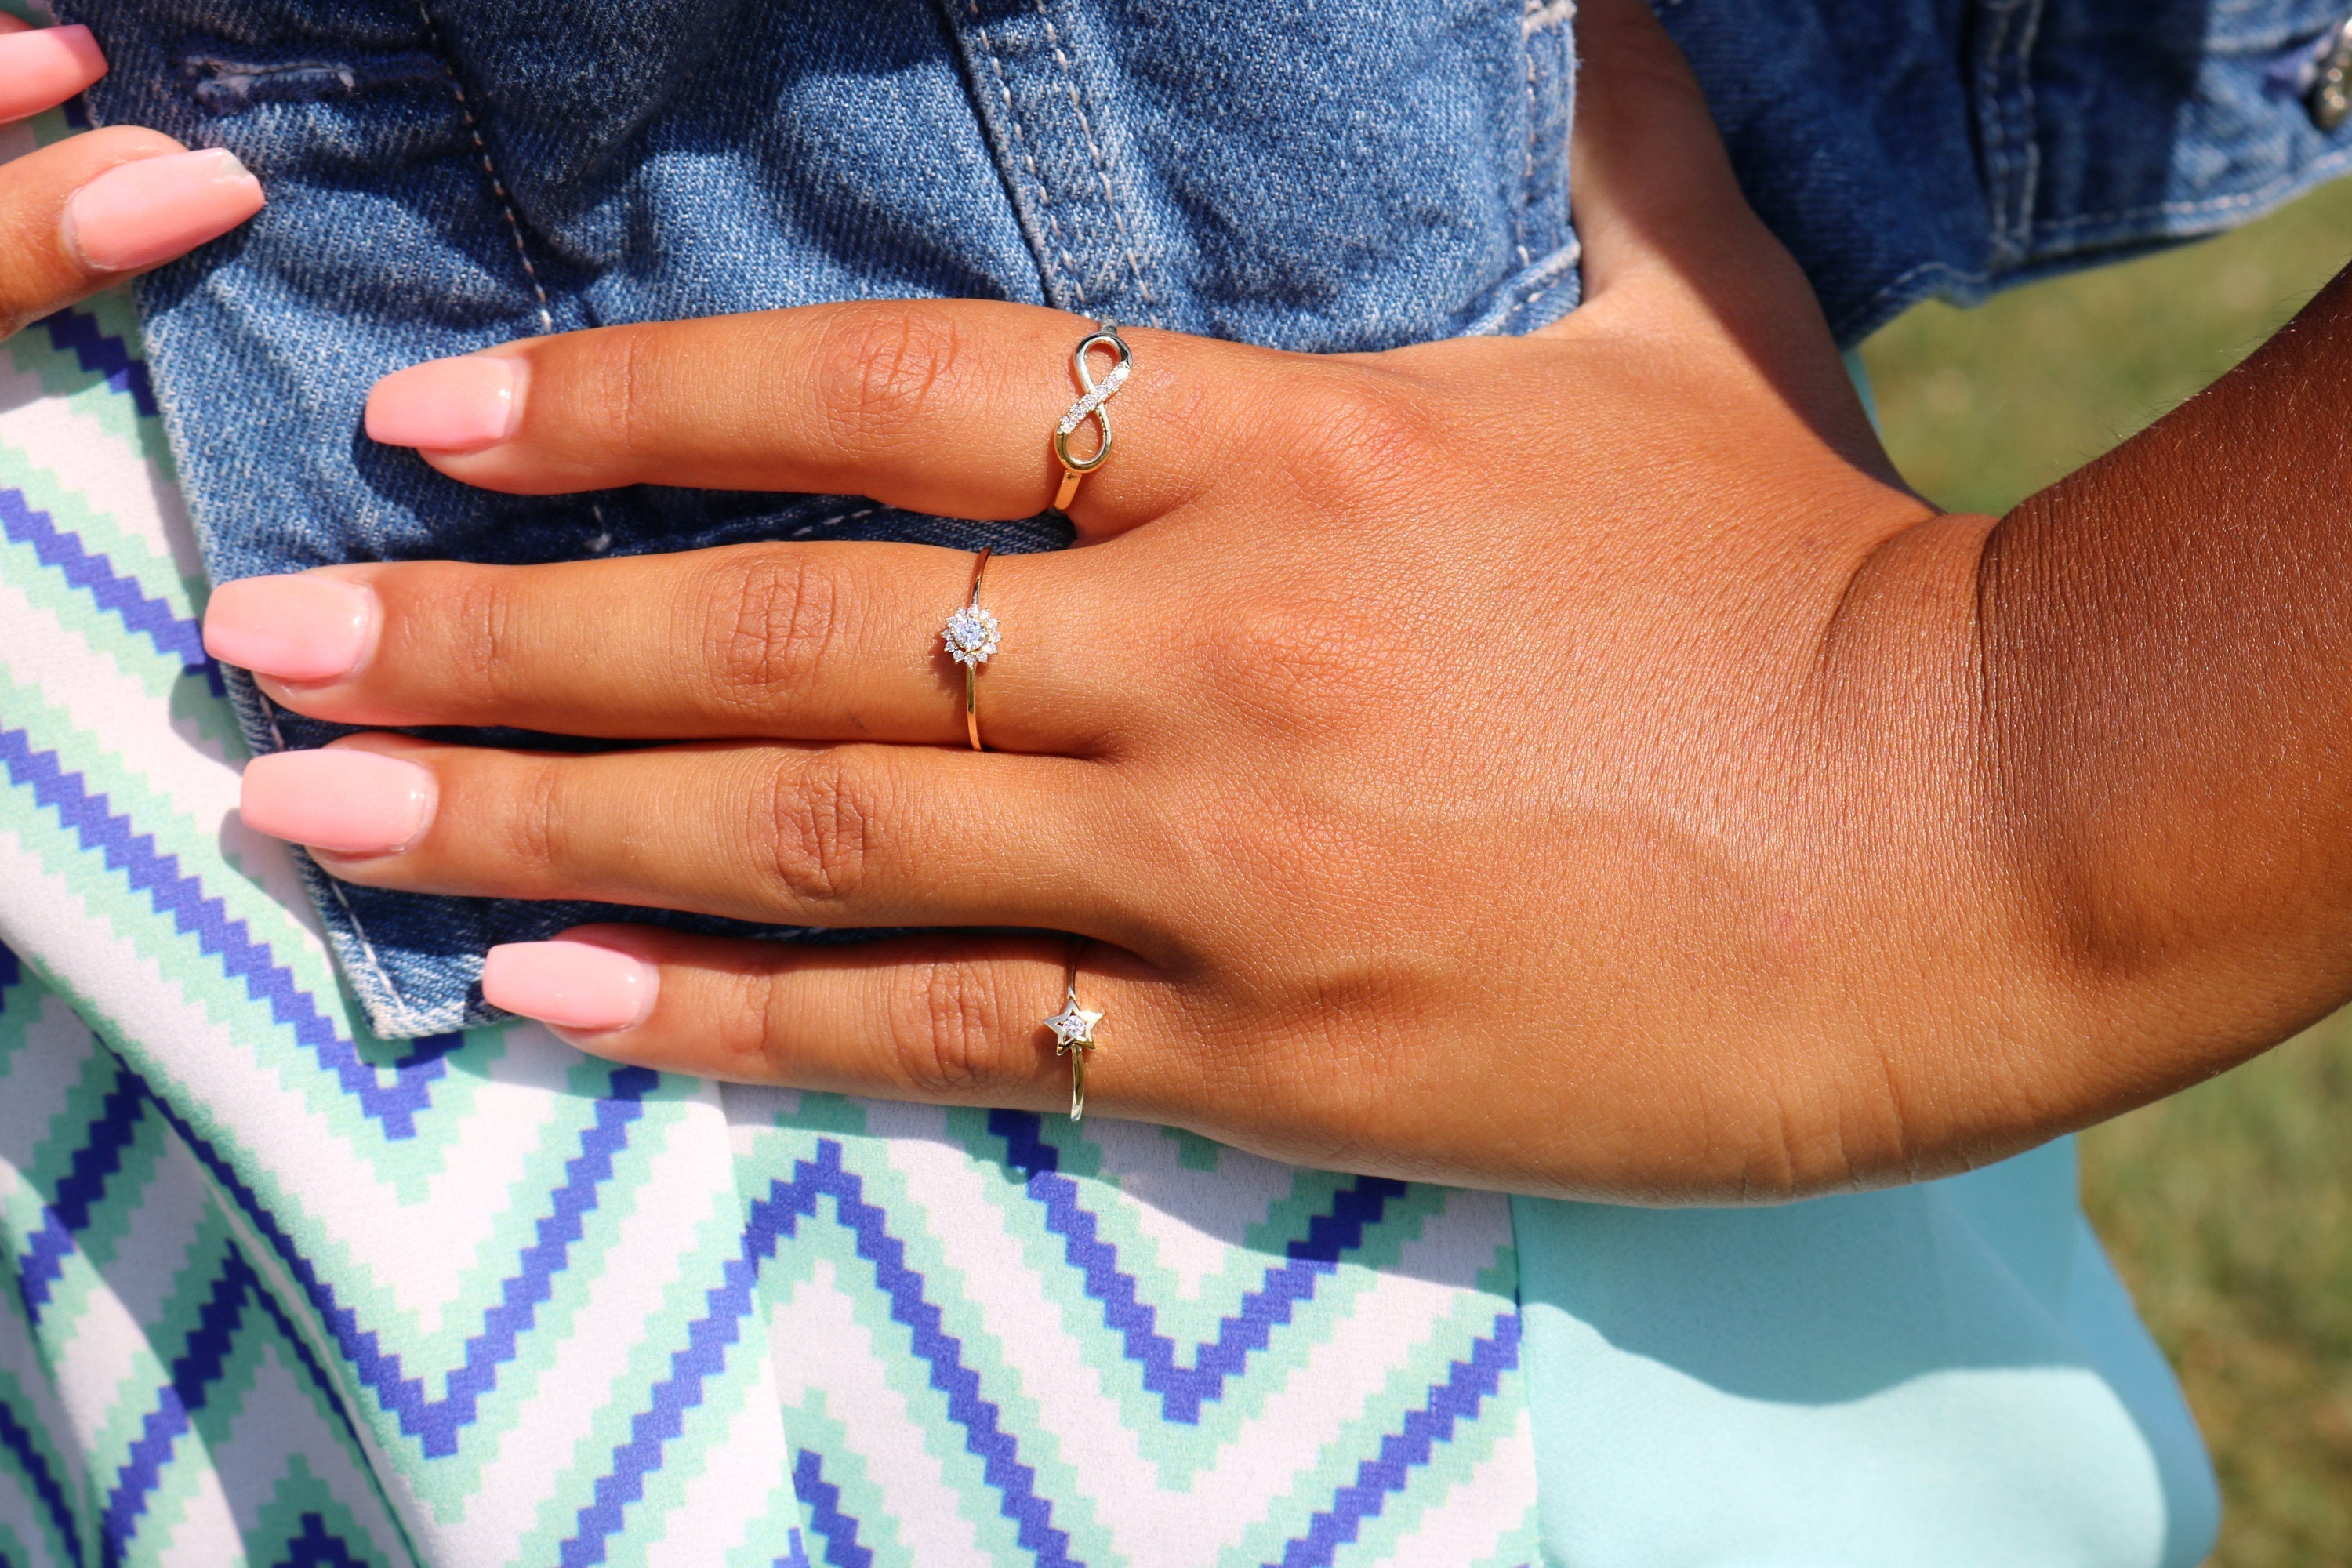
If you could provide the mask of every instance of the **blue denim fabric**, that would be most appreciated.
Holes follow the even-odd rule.
[[[61,18],[90,24],[114,64],[89,100],[94,115],[235,150],[270,192],[260,218],[142,285],[152,369],[214,580],[355,560],[446,557],[524,562],[822,535],[1034,551],[1067,542],[1045,521],[986,524],[910,515],[856,500],[640,489],[571,498],[506,498],[458,486],[359,432],[367,387],[389,370],[542,331],[853,298],[954,295],[1004,299],[1307,351],[1369,350],[1452,334],[1526,331],[1574,307],[1580,292],[1566,168],[1573,79],[1568,0],[1339,0],[1305,7],[1188,0],[59,0]],[[1933,289],[1969,298],[2003,281],[2235,221],[2342,166],[2352,135],[2313,131],[2294,79],[2334,13],[2293,0],[1674,0],[1662,12],[1699,69],[1758,207],[1794,249],[1848,341]],[[483,949],[611,911],[390,893],[313,880],[322,918],[376,1029],[390,1037],[438,1033],[484,1017],[477,983]],[[332,731],[273,709],[232,676],[256,747],[318,744]]]

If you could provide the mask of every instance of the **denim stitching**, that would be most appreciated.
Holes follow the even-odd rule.
[[[518,216],[509,193],[497,172],[471,105],[426,5],[419,0],[418,11],[436,55],[439,58],[459,105],[486,175],[500,205],[523,268],[536,298],[542,331],[554,331],[549,299],[529,255]],[[422,1027],[411,1001],[388,977],[356,911],[350,904],[339,881],[321,868],[321,874],[343,913],[370,969],[385,993],[396,1005],[402,1027]],[[288,747],[277,720],[274,704],[263,694],[258,694],[273,737],[281,752]],[[592,510],[602,523],[601,510],[592,503]]]
[[[529,254],[519,216],[509,192],[496,169],[470,101],[424,0],[419,0],[418,11],[434,50],[440,57],[484,170],[504,214],[520,260],[537,299],[541,331],[552,334],[554,328],[549,299]]]
[[[1058,251],[1061,268],[1076,303],[1082,306],[1087,303],[1079,268],[1053,209],[1051,192],[1021,123],[1021,116],[999,54],[985,25],[975,20],[973,28],[988,58],[1005,107],[1007,122],[1019,147],[1021,161],[1026,165],[1038,193],[1040,213]],[[976,19],[979,14],[979,0],[970,0],[969,9]]]
[[[1533,37],[1538,9],[1544,0],[1527,0],[1522,20],[1522,49],[1524,67],[1526,139],[1521,196],[1515,216],[1515,251],[1523,268],[1532,264],[1527,242],[1527,210],[1534,196],[1536,128],[1536,68]]]
[[[191,94],[206,111],[226,118],[265,103],[320,101],[357,96],[376,89],[404,86],[440,75],[441,63],[428,53],[404,52],[394,56],[353,62],[311,59],[254,63],[202,52],[179,60],[181,75],[192,83]]]
[[[1156,328],[1162,325],[1156,308],[1158,303],[1146,282],[1133,237],[1109,176],[1108,160],[1097,142],[1084,107],[1074,66],[1062,48],[1046,9],[1046,0],[1033,0],[1045,29],[1046,40],[1066,76],[1066,86],[1086,145],[1094,161],[1108,210],[1125,246],[1125,253],[1143,301],[1152,308],[1149,323]]]
[[[2023,259],[2032,237],[2034,193],[2038,184],[2039,143],[2033,133],[2030,54],[2038,33],[2039,0],[1995,0],[1996,26],[1978,74],[1986,84],[1981,109],[1993,242],[1996,253]],[[2011,46],[2012,23],[2023,16],[2013,52]],[[2014,134],[2011,120],[2022,120],[2023,137]],[[2012,93],[2006,73],[2015,67],[2015,87]],[[2019,177],[2011,178],[2013,164],[2022,164]]]
[[[2021,244],[2031,247],[2038,199],[2041,147],[2037,130],[2032,55],[2038,38],[2042,7],[2041,0],[2021,0],[2024,20],[2016,52],[2019,111],[2022,123],[2025,161],[2019,193],[2019,219]]]
[[[2303,168],[2279,175],[2254,190],[2220,196],[2177,200],[2134,207],[2079,214],[2039,226],[2041,232],[2062,234],[2099,224],[2158,216],[2182,216],[2210,213],[2218,214],[2278,200],[2331,177],[2347,163],[2347,153],[2341,152],[2312,161]]]

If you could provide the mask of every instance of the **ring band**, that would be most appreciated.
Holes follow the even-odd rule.
[[[951,615],[940,635],[950,659],[963,668],[965,678],[965,713],[968,739],[973,751],[983,751],[976,718],[976,680],[978,670],[999,649],[1000,626],[994,614],[980,605],[979,599],[984,571],[993,549],[982,548],[976,557],[967,602]]]
[[[1043,1026],[1055,1036],[1057,1057],[1067,1054],[1072,1059],[1072,1095],[1069,1118],[1074,1123],[1083,1119],[1086,1099],[1086,1058],[1097,1045],[1093,1032],[1105,1015],[1100,1011],[1090,1011],[1081,1008],[1076,988],[1079,955],[1085,942],[1074,939],[1070,948],[1066,976],[1066,994],[1062,1012],[1044,1021]]]
[[[1084,477],[1100,468],[1110,454],[1114,434],[1106,405],[1125,384],[1130,374],[1132,355],[1113,321],[1106,321],[1078,343],[1071,357],[1082,393],[1058,422],[1053,439],[1053,449],[1065,472],[1052,507],[1056,511],[1067,510]],[[1091,416],[1097,423],[1101,439],[1097,449],[1091,458],[1076,458],[1070,454],[1068,442],[1076,426]],[[1087,356],[1097,346],[1108,348],[1116,356],[1114,364],[1099,383],[1096,381]]]

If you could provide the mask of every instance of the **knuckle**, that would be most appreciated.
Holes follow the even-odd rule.
[[[1006,1007],[992,965],[970,956],[940,951],[913,963],[913,979],[894,1018],[892,1035],[900,1071],[908,1084],[921,1092],[939,1095],[967,1094],[993,1088],[1006,1079],[1010,1055],[1004,1047]]]
[[[499,847],[519,889],[547,886],[558,874],[565,860],[565,839],[562,827],[562,770],[556,759],[531,759],[518,762],[519,774],[499,792],[507,805],[499,819],[502,825]]]
[[[1218,618],[1220,631],[1201,648],[1202,659],[1212,682],[1234,707],[1287,731],[1318,731],[1345,720],[1376,697],[1382,659],[1395,635],[1394,627],[1374,614],[1364,601],[1339,587],[1242,601]]]
[[[634,461],[658,457],[662,439],[658,410],[652,406],[657,378],[649,374],[653,358],[660,352],[660,341],[654,327],[632,324],[607,328],[570,347],[572,353],[584,353],[586,362],[558,380],[578,405],[562,410],[574,428],[600,432],[600,440]]]
[[[788,758],[774,768],[754,830],[767,842],[767,859],[778,886],[797,904],[835,905],[849,900],[859,888],[874,850],[877,816],[871,775],[838,752],[816,752],[805,758]]]
[[[763,553],[727,562],[696,600],[709,616],[703,633],[716,698],[724,706],[761,713],[771,713],[793,694],[807,691],[820,678],[837,634],[844,601],[842,580],[805,553]]]
[[[918,306],[875,306],[849,308],[835,313],[820,334],[813,358],[813,402],[827,435],[839,446],[863,450],[910,437],[961,355],[961,339],[951,317]]]
[[[1290,428],[1284,456],[1287,476],[1302,495],[1343,516],[1361,515],[1425,476],[1444,471],[1449,444],[1442,413],[1428,396],[1408,382],[1388,374],[1352,372],[1339,378],[1319,395],[1308,400]]]
[[[483,695],[493,701],[512,696],[519,673],[514,632],[516,617],[515,579],[510,573],[494,567],[462,572],[446,599],[450,654],[457,662],[455,668],[474,671]]]

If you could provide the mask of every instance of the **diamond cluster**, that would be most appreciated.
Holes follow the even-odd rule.
[[[969,605],[955,610],[940,634],[947,651],[955,663],[968,667],[984,664],[999,648],[999,622],[993,613],[978,605]]]
[[[1063,436],[1070,435],[1081,421],[1092,414],[1118,391],[1128,378],[1131,368],[1131,363],[1123,359],[1099,383],[1093,385],[1071,405],[1057,426],[1057,433]]]

